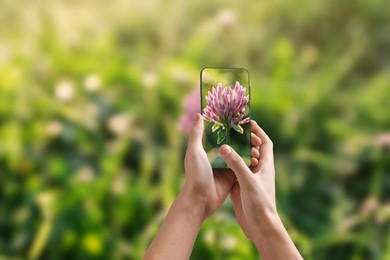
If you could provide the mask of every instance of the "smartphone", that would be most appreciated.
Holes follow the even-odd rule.
[[[203,137],[203,146],[206,152],[212,168],[229,168],[219,154],[219,148],[224,144],[230,145],[243,159],[249,168],[250,165],[251,134],[250,129],[250,81],[248,69],[240,68],[225,68],[207,67],[202,69],[200,75],[201,87],[201,110],[205,125]]]

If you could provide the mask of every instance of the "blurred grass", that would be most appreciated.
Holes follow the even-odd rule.
[[[171,1],[22,1],[0,0],[0,258],[9,259],[31,258],[50,259],[140,259],[179,190],[184,177],[182,160],[187,138],[175,128],[183,112],[182,101],[189,91],[199,87],[199,70],[205,66],[247,67],[251,74],[252,98],[252,115],[274,141],[277,173],[277,200],[279,212],[295,242],[306,259],[387,259],[390,255],[389,152],[390,112],[390,7],[388,1],[279,1]],[[195,245],[192,259],[259,259],[254,246],[246,240],[237,224],[229,201],[204,224]]]

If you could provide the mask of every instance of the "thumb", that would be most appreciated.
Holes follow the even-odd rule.
[[[204,127],[203,119],[202,117],[198,112],[194,117],[193,125],[192,126],[189,136],[188,147],[202,147],[202,139]]]
[[[233,148],[227,145],[223,145],[220,149],[220,154],[222,158],[233,171],[235,174],[239,183],[243,184],[244,183],[250,182],[250,181],[253,176],[253,174],[240,156]]]

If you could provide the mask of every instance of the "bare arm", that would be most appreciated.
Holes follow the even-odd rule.
[[[202,209],[189,204],[186,194],[181,193],[173,203],[158,233],[146,253],[143,259],[189,259],[195,240],[204,218],[201,213]]]

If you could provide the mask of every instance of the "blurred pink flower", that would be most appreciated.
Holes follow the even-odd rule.
[[[178,128],[181,132],[186,133],[188,134],[192,126],[193,118],[194,117],[196,113],[200,113],[201,112],[200,105],[200,93],[199,89],[195,89],[189,93],[185,98],[183,103],[184,113],[180,119],[178,124]]]

